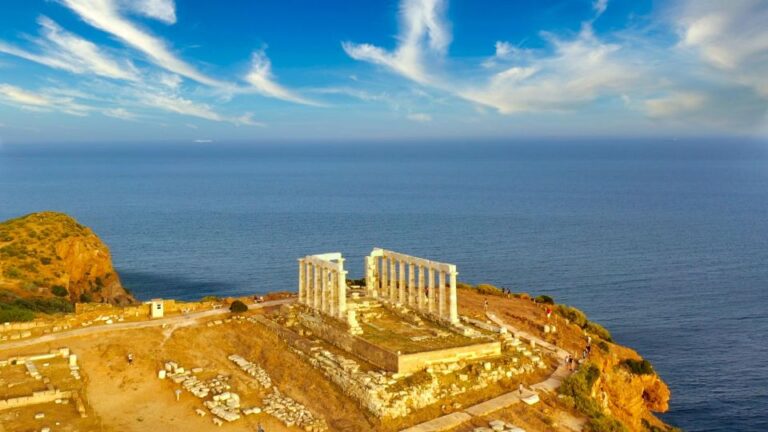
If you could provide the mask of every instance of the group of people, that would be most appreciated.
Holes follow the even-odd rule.
[[[587,342],[585,347],[582,352],[581,360],[575,359],[572,355],[568,354],[565,359],[566,364],[570,372],[572,372],[576,370],[580,361],[585,361],[591,352],[592,346],[591,344],[592,340],[591,336],[587,335]]]

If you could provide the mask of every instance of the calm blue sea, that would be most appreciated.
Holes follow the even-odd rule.
[[[155,297],[199,298],[206,295],[233,295],[296,288],[296,258],[310,253],[343,251],[352,277],[362,277],[362,259],[375,245],[458,264],[460,281],[486,282],[536,294],[544,293],[585,310],[591,318],[606,325],[619,342],[635,348],[652,362],[673,390],[671,409],[664,419],[689,431],[767,431],[768,423],[768,143],[727,140],[687,141],[599,141],[554,142],[307,145],[184,145],[19,146],[0,148],[0,220],[46,209],[67,212],[95,230],[111,248],[115,264],[125,284],[141,299]]]

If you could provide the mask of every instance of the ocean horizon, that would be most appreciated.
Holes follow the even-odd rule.
[[[313,253],[343,252],[350,278],[363,277],[363,257],[377,246],[457,264],[460,282],[488,283],[533,295],[546,294],[580,309],[610,330],[617,342],[635,349],[651,362],[672,391],[670,410],[662,419],[687,431],[768,431],[768,374],[765,370],[768,330],[768,265],[768,145],[762,141],[712,138],[705,140],[567,140],[563,139],[488,143],[466,142],[254,145],[234,144],[6,145],[0,148],[0,221],[45,209],[66,212],[93,229],[111,249],[114,263],[124,284],[142,301],[154,297],[197,299],[208,295],[231,296],[297,289],[297,258]]]

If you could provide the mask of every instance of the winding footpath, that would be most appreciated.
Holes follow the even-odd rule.
[[[229,309],[223,308],[190,313],[152,320],[120,323],[114,324],[106,324],[95,327],[89,327],[81,328],[49,334],[33,338],[8,343],[0,344],[0,351],[22,348],[39,344],[44,343],[54,342],[58,340],[81,336],[85,336],[102,333],[122,331],[182,324],[187,325],[192,325],[198,320],[225,314],[230,313]],[[249,310],[258,309],[266,307],[281,305],[295,301],[294,298],[270,301],[249,305]]]
[[[569,353],[565,350],[526,332],[507,324],[493,313],[487,312],[486,317],[495,324],[506,329],[511,334],[518,338],[529,342],[533,341],[538,346],[553,353],[559,360],[558,368],[545,380],[530,386],[530,390],[524,391],[522,395],[517,391],[512,391],[484,402],[469,407],[460,412],[451,413],[400,431],[401,432],[439,432],[455,428],[469,421],[473,417],[482,417],[517,403],[538,395],[539,391],[554,392],[570,374],[565,360]],[[581,431],[581,425],[577,422],[570,422],[569,427],[575,431]]]

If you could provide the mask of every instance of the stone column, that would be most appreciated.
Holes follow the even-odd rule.
[[[299,267],[298,291],[298,301],[301,303],[305,303],[306,290],[305,283],[305,272],[304,259],[298,259]]]
[[[407,300],[406,279],[405,281],[406,273],[406,265],[404,261],[398,259],[399,269],[399,290],[397,299],[399,304],[407,304]]]
[[[328,301],[328,306],[327,313],[332,316],[335,316],[336,309],[337,303],[338,273],[336,270],[329,270],[329,278]]]
[[[388,281],[389,277],[388,272],[389,269],[387,263],[387,257],[382,257],[381,260],[380,272],[381,278],[381,292],[388,296],[389,292],[389,285]]]
[[[425,300],[424,292],[425,288],[425,267],[419,264],[418,269],[418,276],[417,301],[417,305],[418,309],[423,311],[425,308],[424,300]]]
[[[430,314],[435,314],[435,307],[437,304],[435,301],[435,293],[436,293],[434,281],[434,269],[430,267],[427,268],[428,284],[428,296],[427,309]]]
[[[446,313],[446,287],[445,272],[439,269],[438,277],[438,316],[441,318],[445,318],[447,314]]]
[[[416,289],[415,282],[415,263],[409,263],[408,287],[408,306],[414,306],[416,301],[415,293]]]
[[[378,298],[378,291],[375,286],[374,269],[374,263],[373,265],[374,258],[367,256],[364,258],[365,264],[366,290],[368,295],[374,298]]]
[[[321,279],[321,298],[320,309],[324,314],[327,310],[328,300],[328,270],[324,267],[320,267]]]
[[[459,321],[458,317],[457,300],[457,292],[456,281],[458,273],[455,271],[455,267],[452,267],[450,274],[450,283],[449,306],[449,321],[452,323],[458,323]]]
[[[321,275],[317,264],[313,262],[312,267],[313,277],[314,281],[313,286],[313,291],[314,297],[312,305],[312,309],[319,309],[321,302]]]
[[[338,295],[337,299],[338,299],[337,313],[339,318],[346,321],[347,317],[346,286],[347,271],[338,271],[338,276],[339,274],[337,290]]]
[[[396,263],[394,258],[390,258],[389,263],[389,284],[388,288],[389,298],[394,301],[396,298],[398,293],[397,289],[396,268]]]

